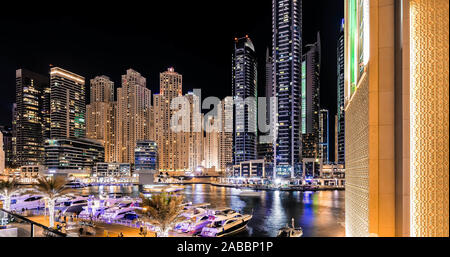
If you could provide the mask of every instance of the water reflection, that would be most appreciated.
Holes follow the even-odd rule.
[[[313,237],[344,236],[344,191],[293,192],[277,191],[260,191],[248,194],[249,190],[244,190],[233,188],[218,187],[202,184],[186,185],[183,192],[187,201],[191,201],[194,203],[210,203],[212,208],[219,207],[230,207],[240,212],[248,214],[253,213],[253,218],[248,225],[249,229],[239,236],[250,236],[271,237],[276,236],[278,229],[291,222],[291,218],[295,219],[296,226],[302,226],[304,232],[304,236]],[[139,191],[138,187],[98,186],[100,187],[87,187],[81,191],[86,194],[117,193],[121,193],[135,197],[139,196]]]

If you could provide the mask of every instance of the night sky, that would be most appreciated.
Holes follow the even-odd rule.
[[[140,2],[130,1],[109,1],[101,4],[79,1],[68,4],[61,1],[47,4],[38,4],[21,3],[3,9],[4,13],[0,17],[0,87],[2,91],[0,95],[0,125],[11,125],[11,105],[15,100],[15,69],[26,68],[39,73],[48,74],[50,64],[69,70],[85,77],[87,81],[98,75],[108,75],[115,83],[116,87],[120,87],[120,77],[129,68],[133,68],[147,78],[147,86],[154,93],[159,92],[159,73],[171,67],[183,75],[183,91],[187,92],[194,88],[202,88],[202,97],[211,96],[225,97],[231,94],[231,59],[233,38],[249,35],[255,46],[258,57],[258,96],[264,96],[264,76],[266,48],[271,46],[271,12],[272,0],[185,1],[159,1],[153,0]],[[315,42],[317,30],[321,32],[322,54],[321,87],[321,108],[330,109],[330,156],[334,160],[334,116],[336,112],[336,45],[340,21],[343,16],[343,0],[303,0],[303,45]]]

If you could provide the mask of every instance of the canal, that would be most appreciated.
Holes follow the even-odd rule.
[[[183,191],[186,201],[191,201],[194,203],[211,203],[211,207],[230,207],[239,212],[246,214],[253,214],[253,219],[249,222],[247,231],[242,232],[237,236],[268,237],[272,237],[276,236],[278,229],[282,227],[288,223],[291,224],[291,219],[294,218],[296,226],[302,226],[305,237],[319,237],[344,236],[344,199],[345,191],[318,191],[314,192],[310,191],[303,192],[273,191],[261,191],[245,190],[233,188],[219,187],[206,184],[195,184],[193,185],[186,185]],[[137,186],[131,187],[101,186],[99,187],[89,187],[82,189],[83,193],[93,194],[119,192],[136,197],[138,196],[139,190]]]

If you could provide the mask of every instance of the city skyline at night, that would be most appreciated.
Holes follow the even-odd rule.
[[[32,11],[31,4],[19,15],[0,16],[0,113],[0,237],[183,237],[184,244],[177,242],[176,253],[219,253],[217,244],[188,243],[210,237],[232,237],[229,252],[275,253],[269,249],[287,243],[281,239],[247,243],[251,237],[449,237],[449,4],[448,0],[318,0],[230,0],[213,7],[210,1],[154,1],[149,9],[131,2],[118,6],[93,5],[67,8],[54,4],[43,12]]]

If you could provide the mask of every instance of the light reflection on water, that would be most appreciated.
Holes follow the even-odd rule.
[[[304,236],[313,237],[344,236],[344,191],[291,192],[283,191],[257,191],[255,195],[240,195],[244,190],[233,188],[218,187],[202,184],[186,185],[183,192],[186,200],[195,203],[210,203],[212,207],[230,207],[235,210],[242,213],[249,214],[253,213],[253,217],[248,226],[248,230],[238,236],[258,236],[263,237],[272,236],[276,236],[278,229],[287,224],[291,224],[291,218],[295,218],[295,224],[303,228]],[[139,191],[137,186],[132,187],[128,186],[123,187],[113,186],[102,186],[98,187],[88,187],[81,190],[84,194],[112,193],[121,193],[135,197],[139,196]]]

